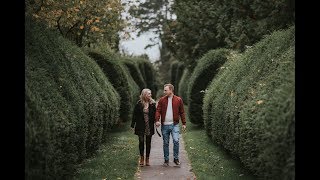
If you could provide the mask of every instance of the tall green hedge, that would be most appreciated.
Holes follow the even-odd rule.
[[[156,94],[158,89],[156,81],[156,73],[155,69],[153,65],[149,60],[139,57],[121,57],[121,62],[126,66],[129,71],[129,72],[133,79],[139,87],[141,93],[141,90],[145,88],[149,88],[152,92],[152,97],[156,99]]]
[[[184,70],[185,66],[184,67],[184,63],[180,62],[179,61],[175,76],[175,87],[174,85],[175,89],[175,94],[179,96],[180,96],[179,91],[179,84],[181,80]]]
[[[170,82],[173,86],[174,84],[174,87],[178,86],[178,84],[176,84],[176,76],[179,64],[180,63],[176,60],[174,61],[170,64]]]
[[[146,60],[145,60],[143,64],[144,64],[145,78],[146,83],[148,88],[152,91],[152,97],[155,98],[156,98],[156,93],[158,89],[157,85],[156,84],[156,79],[155,74],[156,76],[155,70],[153,66],[150,61]]]
[[[295,179],[295,30],[294,26],[286,30],[277,31],[266,37],[249,49],[239,58],[235,60],[227,62],[216,77],[212,82],[205,96],[203,108],[204,114],[205,127],[215,143],[220,144],[232,153],[237,155],[244,164],[259,176],[265,179]]]
[[[132,101],[133,105],[132,103],[132,108],[130,112],[132,112],[133,112],[134,106],[139,99],[140,93],[141,93],[140,88],[136,82],[135,82],[133,77],[132,76],[128,67],[123,64],[123,61],[120,62],[122,62],[122,66],[123,66],[126,72],[125,74],[126,74],[130,89],[130,92]],[[129,117],[131,120],[132,114],[132,113],[130,113]]]
[[[170,73],[171,83],[174,87],[174,93],[179,96],[180,96],[179,91],[179,84],[182,77],[183,72],[184,68],[184,64],[183,63],[176,60],[174,61],[170,64]]]
[[[93,153],[105,139],[104,138],[109,128],[118,122],[120,101],[119,103],[119,95],[105,76],[98,65],[75,45],[66,40],[57,33],[46,29],[45,26],[34,23],[34,20],[26,16],[25,23],[25,60],[26,64],[25,75],[25,119],[25,179],[69,179],[75,171],[75,165]]]
[[[120,118],[122,122],[125,122],[129,120],[129,114],[130,116],[133,109],[133,101],[131,93],[133,92],[130,88],[129,80],[127,75],[126,74],[126,70],[119,60],[119,57],[109,49],[105,46],[101,45],[93,49],[86,49],[87,54],[95,60],[102,69],[104,73],[109,80],[120,95]]]
[[[173,60],[171,64],[170,65],[170,71],[169,69],[170,75],[170,83],[174,85],[174,93],[179,96],[180,96],[179,89],[179,84],[182,78],[183,72],[185,67],[183,63],[176,60]]]
[[[144,89],[145,88],[149,88],[152,92],[153,99],[154,98],[155,98],[157,90],[156,79],[155,75],[156,77],[155,69],[150,61],[146,59],[139,57],[126,57],[124,62],[123,60],[123,62],[130,70],[130,74],[133,76],[140,88],[140,90]]]
[[[184,103],[184,104],[188,105],[188,100],[187,102],[188,96],[187,96],[189,80],[191,75],[190,70],[187,68],[186,67],[183,71],[182,77],[181,78],[179,82],[178,89],[178,95],[183,99]]]
[[[188,112],[191,123],[202,125],[203,123],[203,114],[202,109],[204,93],[207,88],[208,84],[210,83],[217,73],[222,65],[227,61],[229,54],[230,56],[230,51],[226,49],[215,49],[217,50],[212,50],[207,53],[198,61],[197,65],[193,71],[189,80],[188,81],[188,93],[187,91],[188,100],[187,98],[189,108]]]
[[[136,63],[136,59],[138,58],[123,57],[122,60],[122,62],[128,69],[135,82],[136,82],[140,89],[140,91],[146,87],[147,87],[146,83],[142,74],[139,68],[138,63]]]

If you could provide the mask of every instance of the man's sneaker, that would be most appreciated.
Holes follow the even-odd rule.
[[[177,165],[180,165],[179,159],[174,159],[174,163]]]
[[[165,166],[169,166],[169,160],[165,160],[164,164],[162,165]]]

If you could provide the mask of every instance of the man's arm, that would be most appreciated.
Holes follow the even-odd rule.
[[[157,104],[156,113],[155,118],[155,122],[159,122],[161,114],[162,108],[162,103],[161,99],[160,99]]]
[[[186,125],[186,121],[185,116],[184,106],[182,98],[180,98],[179,113],[179,114],[181,118],[182,124],[185,125]]]

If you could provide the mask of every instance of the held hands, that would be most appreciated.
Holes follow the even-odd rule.
[[[156,127],[159,127],[161,124],[158,120],[156,123]]]
[[[182,125],[182,131],[185,132],[186,130],[186,125]]]

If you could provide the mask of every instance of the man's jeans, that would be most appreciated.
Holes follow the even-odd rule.
[[[163,146],[164,158],[167,162],[169,159],[169,147],[170,133],[171,133],[173,140],[173,155],[174,159],[179,159],[179,124],[173,125],[175,124],[170,124],[172,125],[161,125],[161,129],[163,138]]]

